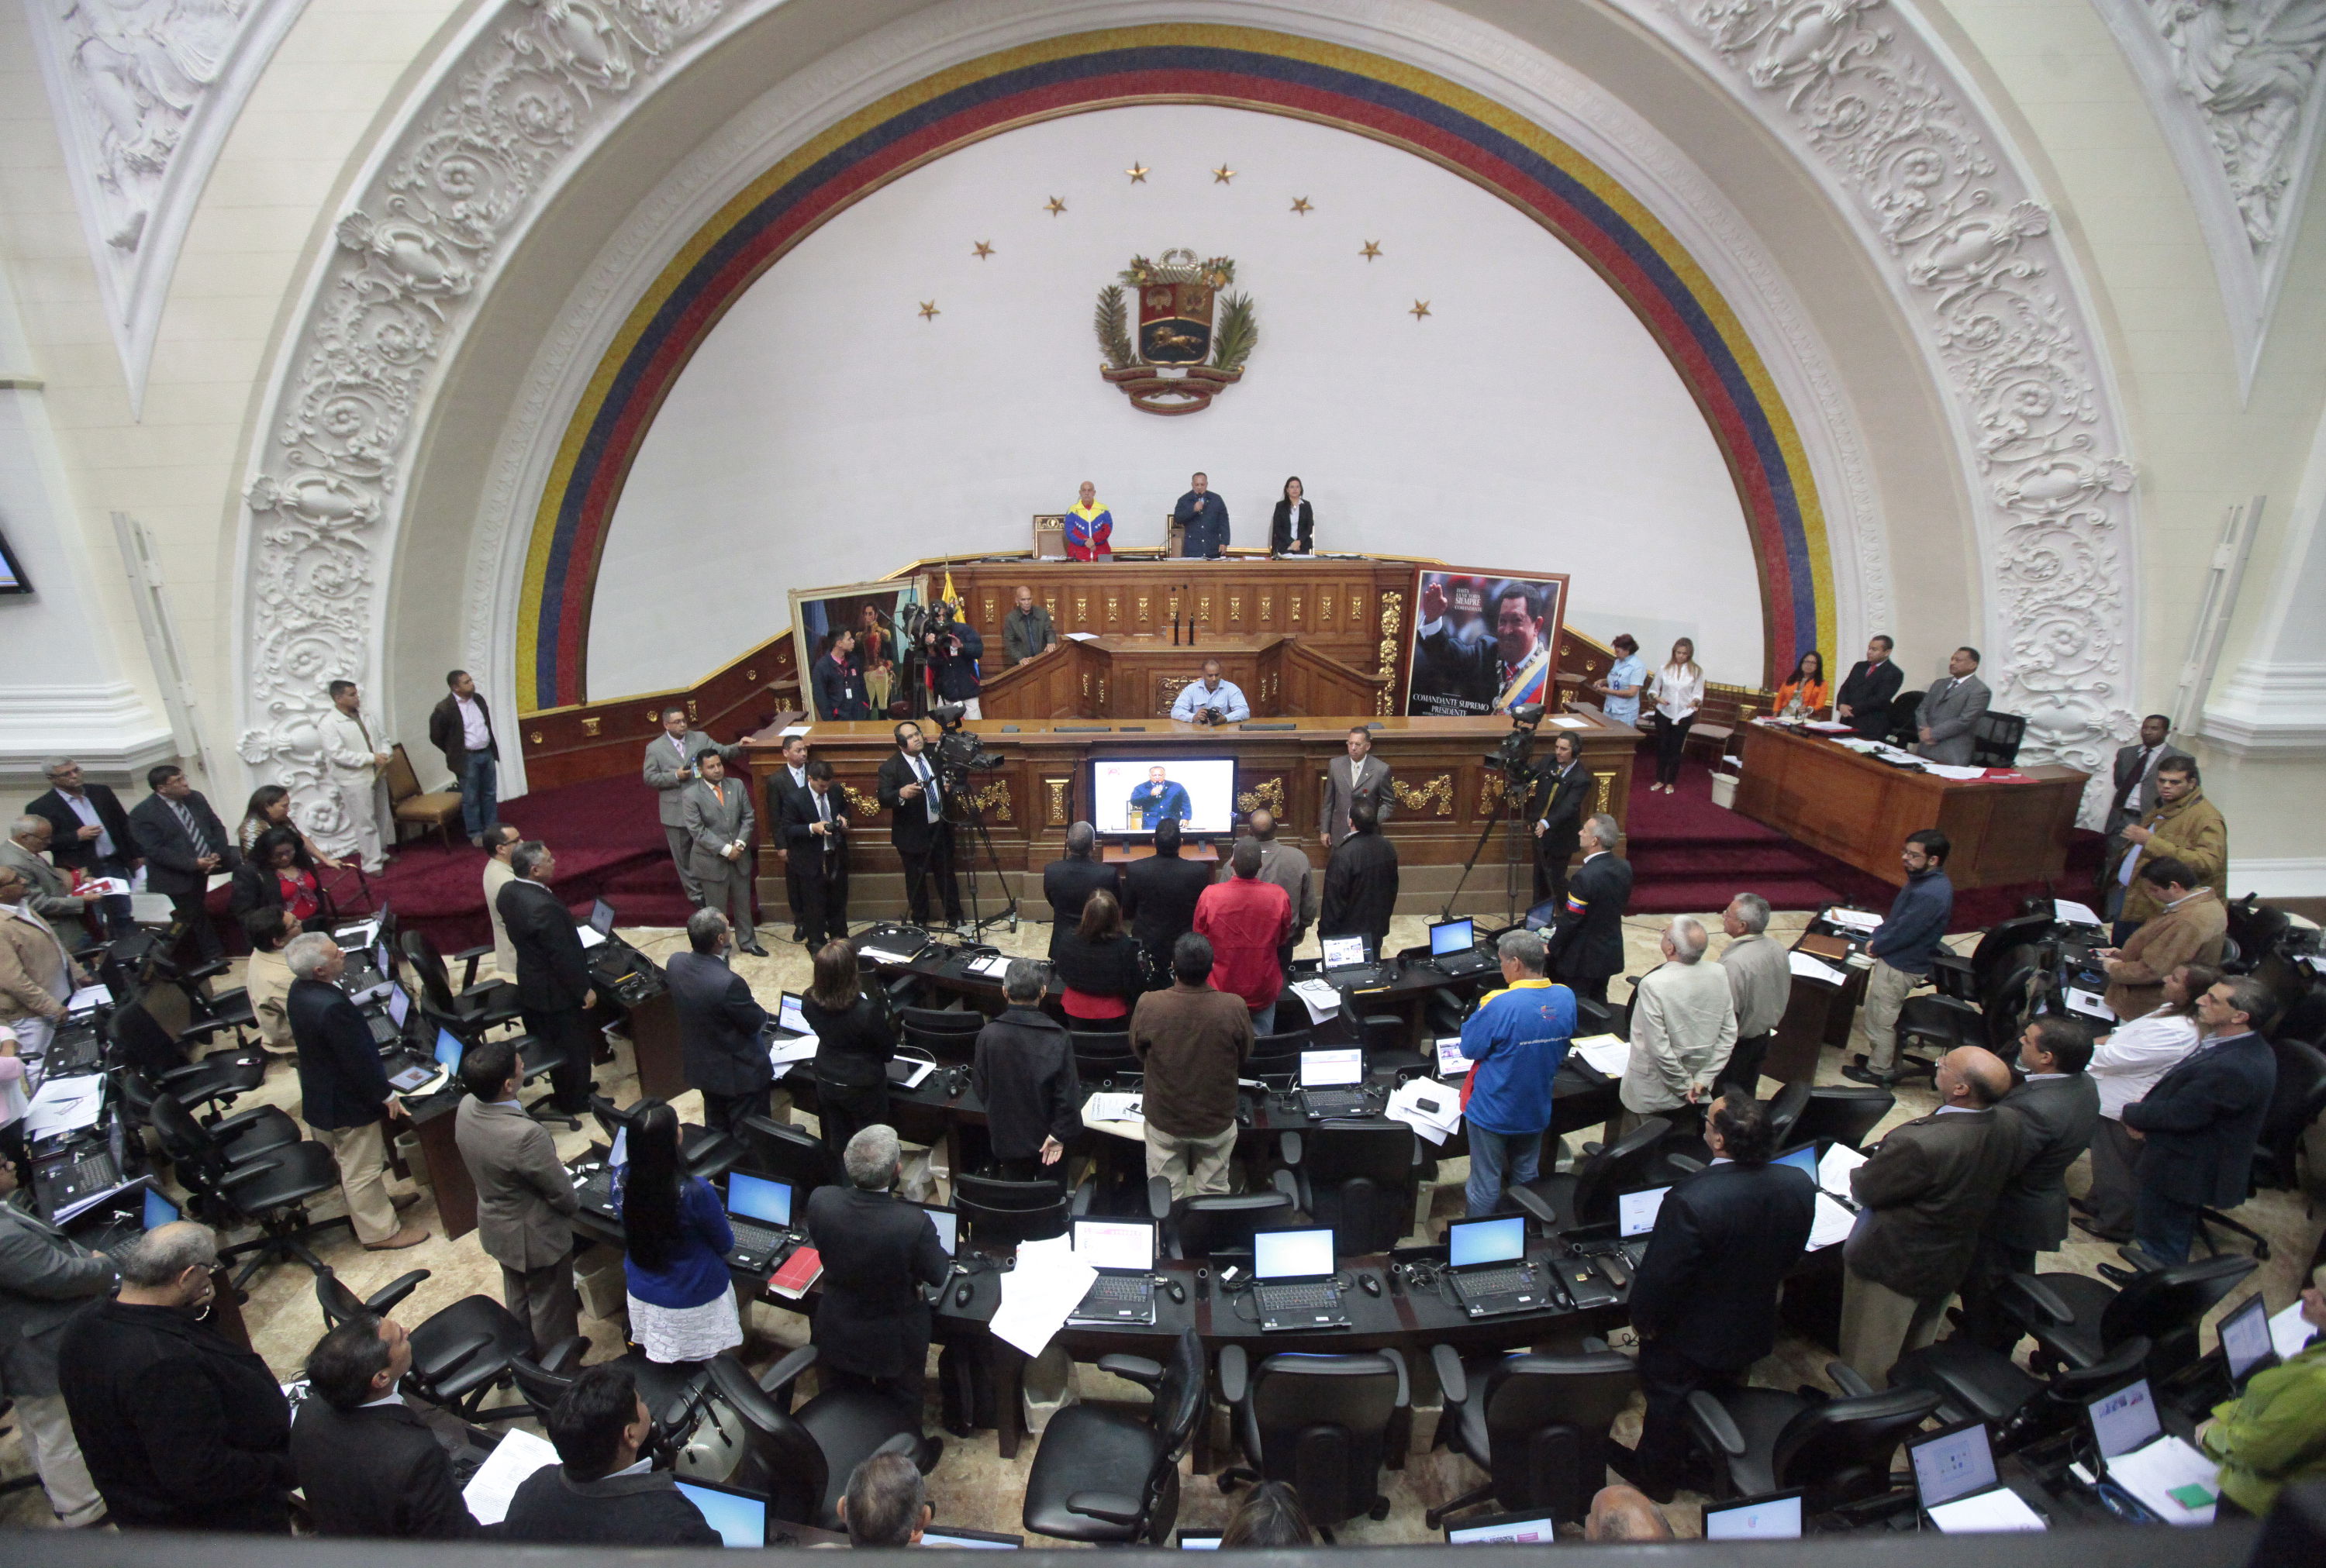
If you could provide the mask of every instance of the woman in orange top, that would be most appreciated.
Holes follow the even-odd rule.
[[[1797,700],[1804,716],[1813,718],[1820,716],[1828,705],[1828,689],[1823,668],[1821,654],[1810,649],[1801,655],[1793,673],[1776,692],[1772,717],[1783,717]]]

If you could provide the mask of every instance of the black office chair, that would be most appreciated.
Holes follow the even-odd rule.
[[[1128,1033],[1096,1033],[1069,1027],[1068,1035],[1078,1080],[1086,1084],[1111,1078],[1142,1073],[1143,1064],[1130,1045]]]
[[[1666,1157],[1662,1146],[1672,1126],[1661,1116],[1646,1118],[1621,1138],[1578,1161],[1571,1172],[1544,1174],[1532,1183],[1506,1185],[1505,1198],[1540,1221],[1547,1232],[1557,1233],[1580,1226],[1605,1223],[1615,1219],[1619,1194],[1661,1184],[1651,1176]]]
[[[973,1060],[976,1038],[989,1020],[982,1014],[957,1009],[935,1009],[919,1007],[903,1007],[898,1009],[904,1046],[919,1048],[939,1063],[963,1063]]]
[[[457,953],[454,959],[466,961],[466,972],[460,990],[454,991],[446,964],[427,935],[416,930],[405,930],[400,936],[400,947],[408,965],[419,979],[426,1000],[435,1011],[480,1029],[516,1022],[521,1014],[516,985],[507,980],[490,980],[480,986],[474,981],[479,960],[495,951],[489,943]]]
[[[1689,1396],[1686,1416],[1692,1443],[1713,1464],[1715,1497],[1724,1499],[1796,1488],[1804,1489],[1803,1513],[1814,1514],[1887,1491],[1893,1457],[1900,1444],[1940,1406],[1940,1396],[1926,1389],[1909,1387],[1874,1392],[1847,1363],[1834,1361],[1826,1369],[1844,1395],[1831,1399],[1814,1389],[1796,1393],[1737,1385],[1719,1392],[1701,1388]]]
[[[1087,1211],[1093,1190],[1088,1183],[1069,1194],[1062,1181],[1016,1182],[963,1172],[954,1177],[952,1196],[960,1222],[968,1226],[970,1234],[982,1244],[1006,1245],[1052,1239],[1065,1234],[1071,1218]]]
[[[1975,717],[1972,728],[1973,749],[1969,765],[2005,769],[2014,765],[2028,723],[2024,716],[1988,710]]]
[[[1919,742],[1919,709],[1925,692],[1909,690],[1893,699],[1890,710],[1890,723],[1887,734],[1881,738],[1894,746],[1909,750]]]
[[[742,1459],[724,1483],[767,1496],[770,1518],[829,1529],[842,1527],[836,1508],[856,1467],[875,1452],[904,1452],[926,1474],[935,1460],[919,1430],[916,1412],[909,1415],[883,1393],[861,1386],[825,1388],[795,1413],[790,1405],[795,1383],[819,1358],[813,1345],[788,1353],[757,1382],[731,1354],[721,1354],[709,1364],[710,1387],[742,1424],[748,1436]]]
[[[1980,998],[1992,996],[2000,981],[2013,972],[2033,964],[2034,949],[2051,935],[2059,922],[2048,907],[2042,910],[2009,917],[1988,928],[1976,946],[1968,960]]]
[[[331,1152],[320,1143],[302,1142],[268,1150],[239,1164],[229,1163],[224,1147],[171,1094],[160,1093],[151,1102],[152,1125],[181,1183],[189,1189],[195,1215],[220,1229],[247,1225],[261,1230],[259,1238],[219,1249],[219,1261],[249,1258],[231,1281],[237,1290],[266,1263],[296,1260],[320,1276],[326,1266],[307,1244],[311,1239],[336,1226],[352,1226],[347,1215],[309,1223],[303,1207],[311,1199],[339,1189],[340,1174]]]
[[[532,1348],[532,1332],[500,1303],[480,1294],[460,1299],[406,1330],[413,1362],[405,1379],[410,1391],[472,1422],[507,1420],[532,1414],[530,1404],[519,1402],[486,1409],[482,1403],[491,1389],[511,1386],[510,1361]],[[328,1267],[316,1276],[316,1292],[327,1327],[334,1328],[366,1313],[386,1316],[432,1274],[423,1268],[403,1275],[368,1297],[358,1298]]]
[[[1915,1387],[1938,1395],[1941,1401],[1935,1417],[1945,1425],[1975,1419],[1989,1424],[1997,1452],[2012,1452],[2074,1426],[2086,1400],[2141,1376],[2151,1351],[2150,1341],[2139,1335],[2129,1338],[2090,1369],[2060,1369],[2046,1380],[2029,1374],[2005,1354],[1975,1343],[1968,1335],[1958,1334],[1903,1356],[1887,1375],[1891,1387]]]
[[[741,1161],[745,1150],[724,1132],[693,1124],[680,1125],[680,1154],[690,1175],[709,1181],[721,1175]],[[610,1143],[618,1134],[636,1124],[636,1108],[619,1108],[603,1096],[593,1094],[589,1097],[590,1111]]]
[[[237,1098],[256,1089],[264,1080],[266,1064],[263,1055],[255,1051],[232,1056],[214,1055],[190,1062],[180,1040],[140,999],[117,1007],[104,1024],[107,1065],[125,1066],[142,1076],[152,1090],[171,1094],[183,1107],[204,1107],[207,1120],[217,1124]]]
[[[1383,1464],[1401,1471],[1411,1407],[1407,1363],[1396,1349],[1346,1355],[1276,1354],[1251,1366],[1242,1345],[1230,1343],[1218,1355],[1220,1391],[1230,1407],[1232,1432],[1247,1464],[1223,1471],[1217,1483],[1222,1493],[1265,1479],[1292,1484],[1312,1524],[1327,1536],[1331,1527],[1361,1514],[1378,1521],[1387,1517],[1390,1500],[1379,1491],[1378,1479]]]
[[[1089,1402],[1074,1405],[1054,1415],[1042,1435],[1024,1494],[1022,1522],[1029,1533],[1093,1545],[1166,1542],[1177,1518],[1180,1489],[1178,1464],[1206,1404],[1205,1369],[1202,1341],[1192,1325],[1181,1331],[1168,1365],[1134,1355],[1102,1356],[1098,1367],[1149,1389],[1153,1402],[1143,1416]]]
[[[2012,1275],[1997,1289],[1995,1304],[2038,1343],[2030,1366],[2043,1375],[2058,1368],[2089,1369],[2098,1365],[2135,1335],[2149,1340],[2152,1348],[2145,1364],[2152,1383],[2160,1382],[2195,1360],[2200,1352],[2199,1324],[2203,1316],[2257,1266],[2252,1257],[2232,1254],[2137,1272],[2119,1290],[2102,1280],[2074,1274]]]
[[[1794,1129],[1810,1099],[1813,1086],[1808,1080],[1797,1080],[1785,1084],[1770,1103],[1769,1119],[1772,1132],[1772,1147],[1781,1150],[1790,1148],[1795,1143]]]
[[[1215,1257],[1224,1252],[1250,1257],[1255,1232],[1296,1227],[1297,1185],[1289,1170],[1276,1172],[1276,1187],[1265,1192],[1195,1195],[1174,1201],[1165,1176],[1149,1177],[1148,1187],[1149,1212],[1158,1223],[1160,1239],[1167,1255],[1176,1258]]]
[[[1790,1147],[1818,1141],[1839,1142],[1862,1152],[1863,1142],[1895,1106],[1896,1097],[1891,1090],[1875,1086],[1819,1085],[1810,1089],[1800,1111],[1780,1146]]]
[[[790,1183],[795,1189],[795,1212],[804,1212],[807,1196],[818,1187],[846,1184],[840,1159],[819,1137],[798,1127],[779,1123],[753,1113],[743,1118],[740,1126],[741,1156],[734,1163],[740,1168]]]
[[[248,1035],[256,1028],[256,1018],[245,989],[207,994],[203,983],[225,970],[228,962],[221,958],[181,973],[172,965],[158,965],[152,979],[128,991],[116,991],[116,997],[134,1000],[146,1007],[183,1049],[187,1044],[209,1045],[221,1031],[230,1031],[243,1053],[255,1049]]]
[[[2281,1039],[2271,1042],[2277,1066],[2272,1098],[2257,1137],[2248,1179],[2248,1192],[2263,1188],[2299,1191],[2302,1187],[2301,1148],[2306,1132],[2326,1109],[2326,1057],[2316,1047],[2297,1040]],[[2210,1253],[2219,1251],[2213,1232],[2217,1228],[2242,1237],[2252,1244],[2253,1257],[2263,1262],[2271,1258],[2270,1242],[2261,1233],[2221,1211],[2208,1207],[2201,1211],[2198,1233]]]
[[[1242,1076],[1276,1087],[1288,1087],[1298,1082],[1301,1052],[1314,1048],[1310,1031],[1305,1027],[1257,1036]]]
[[[1281,1134],[1279,1146],[1294,1182],[1295,1202],[1318,1225],[1332,1229],[1339,1252],[1355,1254],[1387,1251],[1412,1228],[1422,1159],[1419,1139],[1402,1122],[1327,1119],[1304,1131]]]
[[[1446,1401],[1436,1440],[1488,1471],[1488,1481],[1424,1514],[1427,1526],[1436,1530],[1446,1517],[1491,1499],[1505,1511],[1549,1512],[1559,1522],[1579,1521],[1588,1511],[1591,1498],[1605,1482],[1608,1438],[1614,1421],[1627,1407],[1639,1381],[1633,1358],[1604,1348],[1577,1354],[1497,1353],[1464,1362],[1449,1345],[1437,1343],[1430,1353]]]
[[[302,1142],[305,1135],[295,1120],[278,1108],[261,1105],[202,1124],[230,1166],[248,1164],[255,1156]],[[145,1076],[129,1066],[107,1069],[117,1102],[134,1126],[151,1124],[153,1102],[158,1091]]]
[[[463,1055],[470,1047],[481,1043],[496,1025],[474,1019],[459,1017],[441,1010],[424,989],[414,1004],[426,1038],[433,1039],[437,1031],[448,1032],[461,1044]],[[564,1062],[565,1052],[526,1033],[501,1035],[501,1041],[516,1052],[520,1081],[529,1084],[554,1074]],[[578,1131],[582,1125],[578,1116],[556,1109],[554,1090],[538,1096],[522,1107],[533,1119]]]
[[[1393,1015],[1360,1015],[1355,1021],[1361,1032],[1363,1058],[1368,1073],[1394,1073],[1401,1079],[1418,1073],[1434,1072],[1436,1066],[1434,1053],[1427,1055],[1410,1045],[1410,1027],[1405,1018]]]
[[[507,1366],[512,1380],[535,1418],[544,1420],[582,1369],[582,1360],[591,1346],[586,1337],[573,1335],[559,1342],[536,1360],[522,1353],[511,1356]]]

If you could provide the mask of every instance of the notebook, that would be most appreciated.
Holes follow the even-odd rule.
[[[1149,1220],[1076,1218],[1072,1223],[1073,1248],[1075,1260],[1098,1271],[1098,1275],[1066,1320],[1070,1323],[1151,1325],[1157,1321],[1152,1275],[1156,1254],[1157,1225]]]
[[[764,1548],[767,1545],[768,1499],[740,1489],[702,1480],[684,1480],[674,1482],[678,1491],[694,1504],[728,1547]]]
[[[1432,964],[1443,973],[1456,976],[1465,975],[1499,967],[1495,960],[1476,948],[1474,920],[1465,917],[1430,924],[1428,931]]]
[[[1254,1237],[1254,1302],[1263,1332],[1351,1325],[1336,1283],[1334,1232],[1327,1228],[1258,1232]]]
[[[735,1245],[728,1256],[734,1266],[754,1271],[771,1267],[792,1237],[794,1188],[790,1183],[733,1170],[728,1174],[726,1204]]]
[[[2187,1526],[2212,1524],[2218,1498],[2218,1466],[2180,1438],[2164,1433],[2148,1381],[2145,1378],[2086,1403],[2086,1414],[2103,1479],[2117,1487],[2159,1520],[2174,1525]]]

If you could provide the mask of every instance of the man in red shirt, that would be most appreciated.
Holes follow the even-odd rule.
[[[1285,979],[1277,953],[1291,930],[1292,913],[1289,897],[1282,887],[1259,879],[1264,848],[1255,837],[1238,840],[1231,857],[1233,877],[1204,890],[1196,905],[1193,929],[1211,942],[1215,959],[1211,981],[1216,988],[1240,996],[1250,1010],[1254,1035],[1272,1034],[1277,1003]]]

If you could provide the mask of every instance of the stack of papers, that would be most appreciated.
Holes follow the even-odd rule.
[[[1815,1251],[1846,1241],[1856,1225],[1856,1216],[1821,1189],[1816,1195],[1816,1210],[1808,1246],[1809,1250]]]
[[[1793,975],[1838,985],[1845,982],[1847,976],[1843,970],[1813,955],[1799,951],[1789,953],[1789,966]]]
[[[1835,1142],[1818,1163],[1817,1181],[1821,1188],[1839,1198],[1854,1198],[1849,1178],[1855,1170],[1867,1162],[1868,1156],[1843,1143]]]
[[[1804,722],[1803,728],[1825,734],[1853,733],[1853,725],[1833,720],[1822,720],[1811,719]]]
[[[992,954],[982,957],[970,963],[967,970],[972,975],[997,979],[1000,979],[1012,960],[1006,954]]]
[[[1075,1258],[1071,1235],[1021,1243],[1017,1249],[1015,1268],[1000,1276],[1001,1302],[990,1324],[992,1332],[1032,1358],[1040,1355],[1097,1278],[1097,1270]]]
[[[75,1013],[113,1004],[115,998],[109,988],[102,982],[75,989],[65,1004],[67,1013]]]
[[[1611,1034],[1577,1039],[1572,1042],[1571,1053],[1606,1078],[1622,1079],[1628,1067],[1631,1048],[1628,1042]]]
[[[2097,926],[2104,924],[2098,914],[2088,905],[2070,900],[2054,898],[2054,919],[2067,923]]]
[[[585,924],[576,927],[576,934],[581,945],[585,951],[594,949],[605,943],[607,938],[589,925]]]
[[[31,1142],[67,1134],[94,1126],[100,1113],[107,1080],[100,1073],[46,1080],[31,1101],[23,1119],[23,1136]]]
[[[1383,1112],[1390,1118],[1406,1124],[1433,1146],[1442,1146],[1461,1125],[1458,1092],[1427,1078],[1416,1078],[1400,1085],[1388,1100]]]
[[[1944,765],[1925,759],[1923,765],[1926,771],[1935,776],[1952,781],[1968,781],[1984,779],[1987,770],[1983,766]]]
[[[1298,981],[1288,988],[1304,1003],[1309,1012],[1309,1022],[1313,1025],[1337,1015],[1341,1005],[1338,992],[1323,979],[1311,978]]]
[[[1084,1105],[1084,1122],[1143,1123],[1142,1097],[1140,1093],[1120,1092],[1100,1092],[1092,1094]]]
[[[1881,925],[1884,918],[1879,914],[1836,905],[1825,911],[1821,918],[1833,924],[1848,929],[1870,933]]]
[[[1552,717],[1548,722],[1553,727],[1562,728],[1580,728],[1588,727],[1588,720],[1580,717],[1569,715]]]
[[[813,1035],[776,1039],[769,1043],[770,1062],[780,1069],[795,1063],[814,1059],[819,1047],[819,1039]]]
[[[2218,1466],[2179,1437],[2164,1435],[2107,1461],[2107,1477],[2168,1524],[2187,1526],[2212,1524],[2218,1495]]]
[[[786,738],[795,736],[807,736],[811,731],[811,726],[804,723],[784,727],[778,733],[778,738]]]
[[[908,964],[913,960],[910,955],[876,947],[866,945],[859,949],[861,956],[868,957],[878,962],[902,965]]]
[[[1928,1510],[1929,1517],[1942,1533],[2039,1532],[2048,1529],[2045,1522],[2019,1495],[2006,1488],[1997,1488],[1943,1504]]]
[[[504,1522],[516,1489],[541,1468],[560,1462],[555,1450],[547,1441],[528,1432],[511,1426],[464,1489],[462,1496],[469,1511],[479,1523],[492,1525]]]

